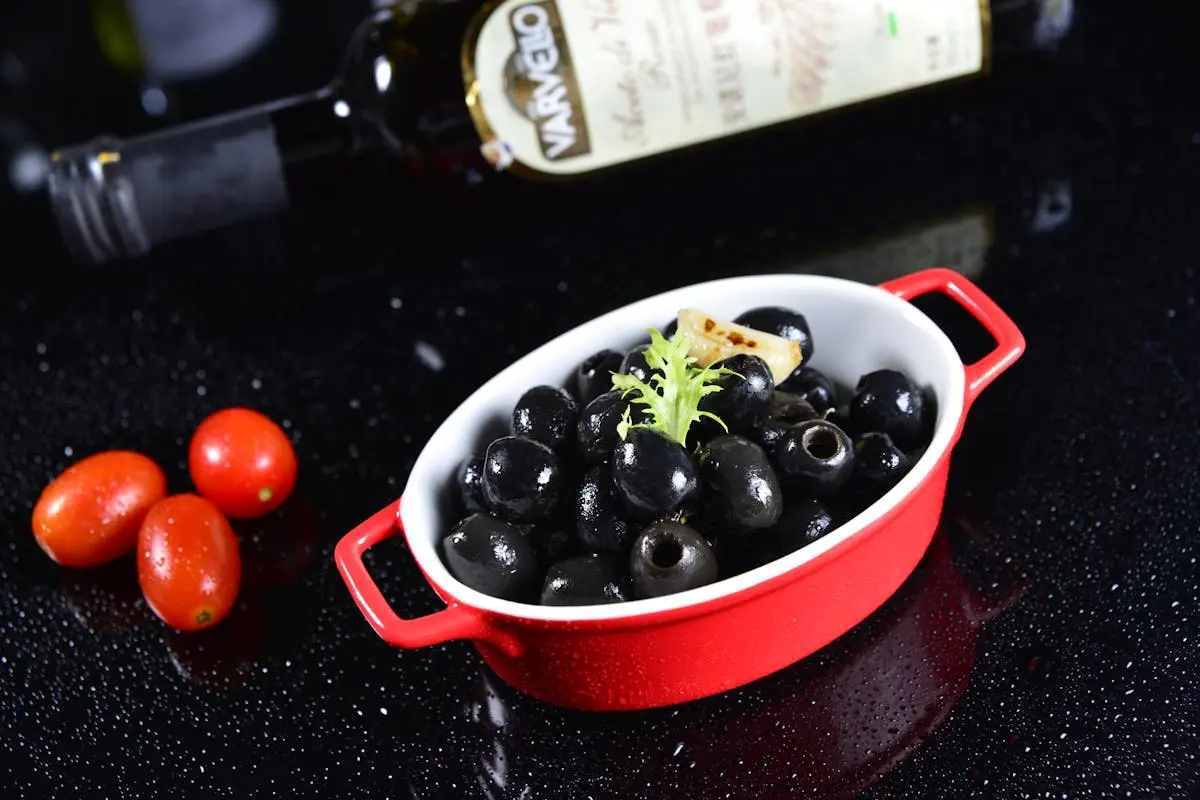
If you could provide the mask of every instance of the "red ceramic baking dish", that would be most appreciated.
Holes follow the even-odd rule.
[[[454,410],[426,444],[414,465],[402,497],[362,523],[339,542],[334,558],[352,597],[378,635],[396,647],[417,648],[459,639],[470,639],[486,663],[508,684],[547,703],[583,710],[614,710],[662,707],[720,693],[768,675],[817,651],[857,625],[897,590],[927,550],[940,517],[951,453],[973,399],[1024,352],[1024,338],[1010,318],[972,283],[952,270],[930,269],[877,286],[823,276],[786,274],[740,277],[697,284],[651,297],[610,312],[550,341],[495,376]],[[937,396],[937,418],[931,443],[909,473],[889,492],[856,517],[810,545],[766,565],[710,585],[659,598],[604,605],[555,607],[510,602],[474,591],[451,576],[439,556],[438,543],[456,522],[454,471],[461,460],[490,442],[522,393],[534,385],[565,381],[579,363],[600,348],[630,348],[644,338],[647,328],[664,326],[681,308],[693,307],[726,319],[763,304],[791,307],[807,316],[816,346],[812,363],[839,384],[852,386],[861,374],[881,368],[902,369]],[[363,565],[362,554],[375,543],[403,534],[413,558],[447,608],[418,619],[400,619],[390,607]],[[977,363],[963,365],[948,337],[908,299],[938,291],[957,301],[994,336],[997,347]]]

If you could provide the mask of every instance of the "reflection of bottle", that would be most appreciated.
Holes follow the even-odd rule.
[[[823,243],[815,249],[802,249],[800,257],[785,264],[757,264],[755,272],[776,271],[828,275],[876,284],[935,265],[949,267],[978,282],[987,268],[991,249],[1000,240],[1010,246],[1027,237],[1053,233],[1069,223],[1074,209],[1071,183],[1063,174],[1053,148],[1034,143],[1030,146],[1043,152],[1040,162],[1019,185],[1000,185],[977,200],[865,231],[858,237],[830,245]]]
[[[97,262],[146,252],[157,243],[284,209],[292,201],[347,175],[348,168],[378,153],[416,173],[471,184],[493,171],[558,178],[582,176],[824,112],[975,76],[1033,44],[1033,0],[990,7],[979,0],[896,0],[892,5],[794,0],[758,3],[721,0],[679,6],[616,0],[588,4],[571,0],[500,0],[476,13],[476,2],[407,3],[377,14],[359,29],[338,79],[319,91],[134,140],[103,139],[57,153],[50,187],[65,236],[83,259]],[[704,168],[715,169],[716,157],[706,148]],[[842,114],[822,121],[836,131]]]
[[[986,266],[986,257],[995,239],[994,211],[989,205],[966,207],[948,214],[882,232],[867,239],[816,254],[793,265],[789,271],[836,276],[869,283],[879,283],[935,265],[949,267],[974,280],[978,280]]]

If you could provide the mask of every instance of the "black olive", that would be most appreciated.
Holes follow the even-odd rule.
[[[735,435],[724,435],[711,440],[701,451],[699,457],[701,478],[704,490],[705,505],[711,509],[724,528],[733,533],[744,533],[769,528],[777,522],[783,509],[783,494],[777,477],[763,449],[748,439]]]
[[[551,565],[574,555],[578,552],[576,539],[570,526],[556,519],[544,522],[519,526],[534,550],[543,572]]]
[[[686,525],[670,521],[661,521],[648,526],[637,538],[630,554],[630,570],[634,592],[640,599],[659,597],[699,587],[714,582],[718,576],[717,561],[709,544],[699,533]]]
[[[640,519],[650,519],[670,513],[695,497],[699,490],[698,472],[695,462],[683,446],[656,431],[648,429],[634,429],[627,432],[626,438],[618,443],[613,454],[613,480],[618,496],[631,514]]]
[[[752,439],[763,448],[769,459],[774,460],[778,444],[793,426],[792,424],[768,418],[759,423],[754,430]]]
[[[859,379],[854,396],[850,404],[850,415],[853,426],[858,433],[887,433],[894,443],[902,449],[907,450],[918,444],[924,431],[924,394],[907,375],[897,370],[885,369],[865,374]]]
[[[518,528],[486,514],[476,513],[459,522],[442,541],[442,550],[447,568],[455,578],[471,588],[494,597],[517,601],[528,601],[535,595],[541,572],[533,547]]]
[[[571,443],[579,413],[579,406],[575,399],[564,389],[554,386],[544,385],[531,388],[518,400],[512,415],[512,434],[537,441],[558,452],[562,452]]]
[[[780,384],[779,388],[784,391],[795,394],[808,401],[815,410],[822,413],[836,406],[837,400],[836,388],[831,380],[823,373],[815,368],[807,366],[802,366]]]
[[[482,485],[484,499],[490,511],[503,519],[514,522],[534,522],[549,518],[557,509],[564,482],[563,470],[560,460],[550,448],[531,439],[516,436],[498,438],[488,446],[484,458]]]
[[[576,427],[576,436],[579,451],[585,463],[589,465],[598,464],[610,456],[619,439],[617,429],[625,410],[629,405],[629,401],[623,398],[621,391],[613,390],[602,394],[594,399],[583,409]]]
[[[754,560],[761,549],[757,543],[758,536],[750,537],[729,533],[716,532],[712,534],[706,531],[702,534],[709,541],[718,565],[719,579],[724,579],[738,575],[758,565],[760,562]],[[688,523],[695,527],[696,520],[689,516]]]
[[[864,502],[868,504],[879,498],[898,483],[912,467],[912,462],[886,433],[871,432],[862,435],[855,446],[855,465],[849,488]]]
[[[857,440],[859,432],[855,430],[850,419],[848,406],[844,405],[824,412],[823,418],[830,423],[835,425],[845,432],[853,440]]]
[[[650,346],[649,344],[641,344],[629,350],[625,355],[621,364],[620,373],[632,375],[642,381],[648,383],[652,372],[646,360],[645,355]]]
[[[770,407],[765,418],[758,422],[750,437],[763,448],[769,458],[774,459],[776,447],[783,436],[797,423],[812,419],[818,419],[821,415],[805,400],[796,395],[778,390],[773,393]]]
[[[778,559],[820,539],[834,529],[833,518],[820,502],[813,499],[808,499],[790,503],[776,526],[765,536],[761,538],[765,547],[766,563]]]
[[[585,550],[591,552],[609,552],[625,556],[637,534],[637,528],[628,518],[623,506],[618,498],[613,484],[611,466],[607,464],[601,464],[587,472],[578,491],[575,506],[575,521],[578,538]]]
[[[770,405],[767,412],[767,418],[794,424],[808,420],[820,418],[821,414],[805,399],[796,394],[777,390],[772,393]]]
[[[849,436],[835,425],[825,420],[817,419],[800,423],[787,432],[778,443],[775,453],[775,462],[780,477],[788,487],[796,489],[805,495],[813,497],[824,497],[840,490],[851,477],[854,466],[854,446]]]
[[[801,349],[802,363],[808,363],[813,356],[814,348],[811,332],[805,317],[796,311],[781,307],[759,307],[750,310],[735,318],[734,322],[756,330],[772,334],[799,343]]]
[[[553,564],[547,572],[541,594],[542,605],[565,606],[616,603],[633,599],[626,567],[622,560],[610,554],[591,554],[572,558]]]
[[[470,514],[485,511],[486,507],[482,489],[483,457],[473,454],[462,462],[456,471],[456,479],[459,492],[466,515]]]
[[[575,382],[580,403],[586,405],[600,395],[612,389],[612,374],[620,371],[623,355],[615,350],[605,349],[594,354],[580,364],[576,371]]]
[[[737,374],[720,375],[714,382],[721,390],[704,396],[699,403],[699,410],[714,414],[724,422],[728,433],[750,436],[769,411],[775,387],[770,369],[764,360],[758,356],[739,354],[715,363],[713,368],[727,368]],[[711,419],[704,418],[692,427],[689,438],[700,444],[726,432]]]
[[[663,338],[670,341],[676,333],[678,328],[678,320],[677,317],[671,319],[665,327],[660,331]]]

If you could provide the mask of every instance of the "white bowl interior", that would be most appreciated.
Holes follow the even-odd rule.
[[[786,572],[854,535],[920,484],[949,445],[963,408],[964,374],[958,355],[946,335],[920,310],[873,286],[825,276],[785,274],[741,277],[702,283],[658,295],[610,312],[556,338],[509,366],[468,397],[438,428],[417,459],[404,491],[401,512],[413,556],[431,580],[465,603],[486,610],[528,618],[551,620],[603,619],[647,614],[708,601]],[[482,453],[491,439],[507,434],[512,409],[521,395],[532,386],[550,383],[565,385],[579,363],[602,348],[627,349],[646,339],[647,327],[663,328],[681,308],[694,307],[728,320],[753,307],[779,305],[800,311],[810,324],[816,349],[811,363],[842,387],[853,387],[860,375],[881,368],[901,369],[936,395],[938,417],[933,439],[925,454],[899,484],[859,516],[814,543],[776,561],[723,581],[666,597],[605,605],[562,607],[522,604],[485,595],[460,583],[447,570],[440,556],[440,541],[459,519],[455,469],[470,453]]]

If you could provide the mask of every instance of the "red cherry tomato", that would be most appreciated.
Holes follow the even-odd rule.
[[[203,421],[194,434],[189,448],[189,471],[199,494],[211,501],[228,516],[237,519],[257,518],[273,511],[285,501],[294,487],[297,473],[297,459],[289,439],[280,426],[261,413],[243,408],[233,408],[217,412]]]
[[[228,520],[212,502],[191,494],[182,494],[166,498],[154,506],[146,516],[139,533],[137,553],[139,583],[149,606],[164,622],[179,630],[192,631],[210,628],[225,618],[233,607],[240,589],[242,568],[237,539]]]
[[[58,564],[74,567],[89,567],[109,562],[131,551],[136,544],[139,527],[150,508],[166,496],[167,483],[164,473],[154,461],[139,453],[127,451],[107,451],[84,458],[67,469],[44,489],[34,509],[32,520],[33,533],[40,547]]]

